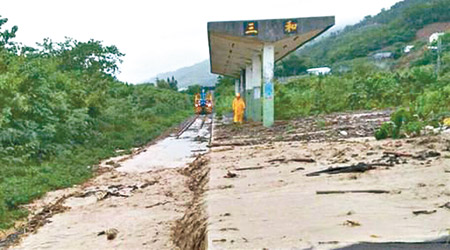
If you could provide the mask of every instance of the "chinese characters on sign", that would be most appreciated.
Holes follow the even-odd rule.
[[[256,22],[244,22],[244,35],[251,36],[256,36],[258,33],[258,23]]]
[[[297,22],[290,20],[285,22],[284,23],[284,31],[286,34],[290,34],[297,33]]]

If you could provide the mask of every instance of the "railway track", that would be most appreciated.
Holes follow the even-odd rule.
[[[209,132],[209,137],[211,137],[211,130],[212,126],[213,116],[212,114],[207,115],[203,115],[197,114],[193,117],[183,126],[181,128],[178,132],[175,137],[178,139],[188,130],[193,128],[194,123],[196,126],[197,127],[192,129],[201,130],[205,125],[205,124],[209,124],[210,125]],[[209,122],[206,121],[209,120]]]

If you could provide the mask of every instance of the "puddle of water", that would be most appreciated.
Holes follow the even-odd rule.
[[[121,167],[117,168],[118,171],[123,172],[146,172],[152,170],[167,168],[175,168],[182,167],[194,160],[194,154],[200,152],[207,152],[208,148],[207,147],[208,142],[200,141],[195,139],[204,137],[209,138],[209,128],[211,121],[208,117],[201,129],[202,117],[199,117],[185,133],[178,139],[172,136],[166,138],[146,148],[146,151],[139,154],[128,160],[121,163]]]

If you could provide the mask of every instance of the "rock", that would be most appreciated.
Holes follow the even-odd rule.
[[[106,235],[108,240],[112,240],[116,238],[118,233],[120,232],[118,230],[114,228],[109,228],[111,229],[108,229],[98,233],[97,236]]]

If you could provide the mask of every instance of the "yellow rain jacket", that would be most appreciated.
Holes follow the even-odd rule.
[[[237,94],[233,101],[232,106],[234,114],[234,122],[237,122],[242,123],[243,121],[245,106],[246,108],[245,103],[243,99],[241,99],[239,94]]]
[[[450,116],[449,118],[445,118],[443,121],[444,125],[449,126],[450,128]]]

